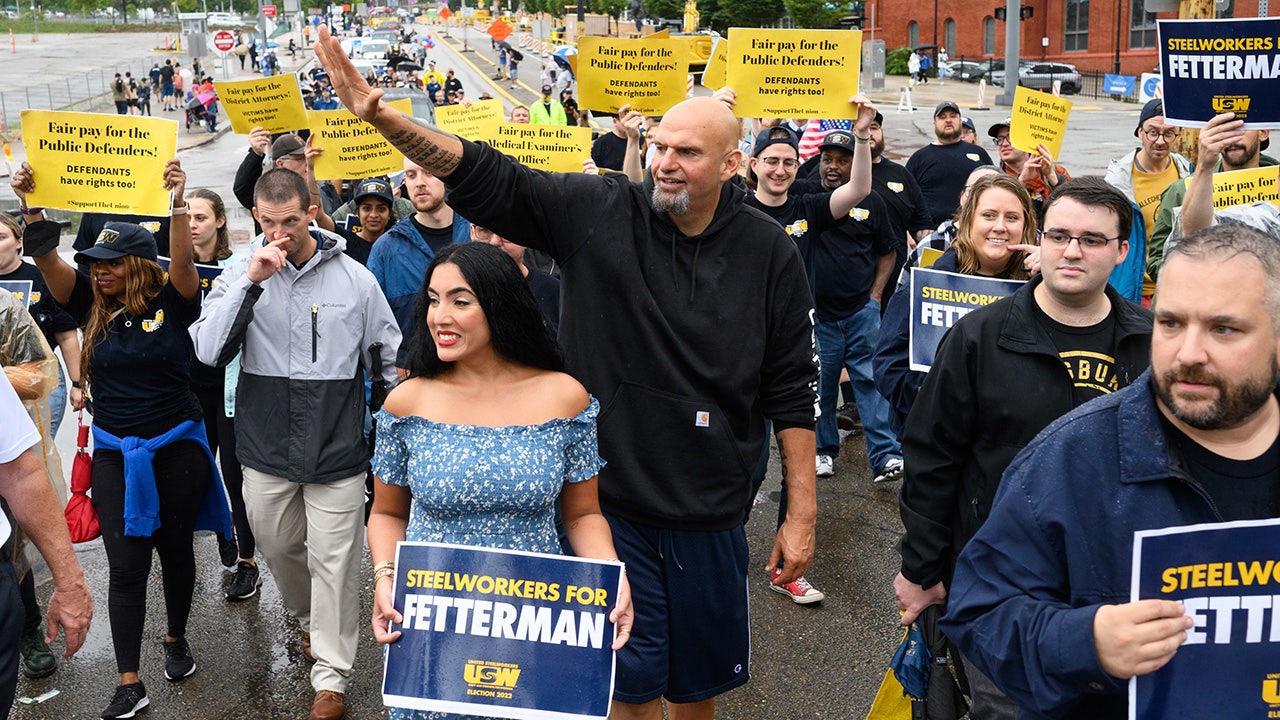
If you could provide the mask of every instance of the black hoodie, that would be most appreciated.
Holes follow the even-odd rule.
[[[649,203],[653,181],[633,185],[623,176],[595,176],[577,173],[552,174],[526,168],[484,145],[465,141],[460,168],[445,179],[450,208],[511,241],[549,253],[562,267],[562,311],[559,337],[572,372],[603,405],[599,420],[600,454],[609,464],[600,473],[600,500],[606,512],[653,526],[689,530],[723,530],[739,525],[752,499],[750,473],[761,454],[766,416],[780,427],[814,427],[818,371],[813,338],[812,304],[802,263],[794,244],[773,220],[743,204],[743,189],[725,182],[712,223],[700,236],[686,237]]]

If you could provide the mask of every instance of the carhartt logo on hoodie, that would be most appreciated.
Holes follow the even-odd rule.
[[[697,411],[695,415],[695,426],[700,427],[709,427],[710,416],[708,411]]]

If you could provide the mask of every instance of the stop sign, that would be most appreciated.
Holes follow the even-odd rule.
[[[233,33],[225,30],[217,31],[213,36],[213,44],[216,50],[223,52],[228,52],[232,50],[235,44]]]

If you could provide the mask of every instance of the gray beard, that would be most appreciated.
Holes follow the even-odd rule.
[[[690,199],[687,190],[682,190],[674,194],[665,193],[659,188],[655,186],[651,195],[651,205],[655,211],[679,216],[688,211],[690,206]]]

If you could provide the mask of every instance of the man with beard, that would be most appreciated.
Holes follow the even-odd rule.
[[[1220,150],[1220,160],[1215,164],[1197,164],[1197,174],[1175,182],[1167,188],[1161,197],[1148,250],[1147,269],[1150,276],[1157,280],[1162,265],[1166,242],[1175,224],[1176,215],[1180,214],[1184,198],[1195,177],[1210,177],[1215,173],[1278,165],[1277,160],[1260,153],[1269,146],[1269,130],[1248,130]],[[1222,118],[1224,114],[1215,118]]]
[[[1220,222],[1246,225],[1262,231],[1273,236],[1280,236],[1280,211],[1270,202],[1262,201],[1215,210],[1212,189],[1208,184],[1200,185],[1192,182],[1183,200],[1180,220],[1181,228],[1170,235],[1171,240],[1181,235],[1187,235]],[[1224,148],[1242,142],[1244,137],[1243,121],[1235,118],[1234,114],[1226,113],[1213,118],[1202,128],[1198,136],[1197,170],[1207,175],[1218,161]]]
[[[469,222],[455,213],[444,201],[444,183],[408,157],[404,160],[404,187],[416,213],[393,225],[370,250],[367,265],[385,295],[404,337],[401,348],[408,346],[415,327],[412,321],[415,301],[426,274],[426,269],[437,251],[452,243],[469,241],[471,234]],[[396,367],[405,367],[400,361]]]
[[[636,632],[616,656],[618,670],[610,716],[621,720],[662,720],[665,705],[671,720],[711,720],[717,696],[749,680],[748,556],[743,521],[753,499],[750,465],[763,450],[765,417],[773,419],[788,485],[789,509],[767,561],[767,572],[785,560],[784,571],[771,581],[782,586],[803,575],[813,557],[816,505],[814,486],[814,402],[817,377],[809,290],[799,252],[777,223],[745,205],[743,188],[730,181],[742,166],[738,121],[725,105],[709,97],[690,98],[669,109],[653,139],[657,151],[644,185],[618,175],[548,174],[527,167],[487,146],[456,137],[392,109],[363,79],[335,40],[322,27],[316,51],[345,106],[379,130],[402,153],[444,181],[454,209],[513,242],[547,251],[562,268],[562,308],[559,338],[572,371],[605,410],[597,421],[600,453],[610,461],[599,476],[600,505],[633,589]]]
[[[1038,211],[1053,189],[1063,182],[1071,179],[1065,167],[1055,163],[1045,144],[1039,144],[1035,154],[1015,148],[1012,143],[1010,133],[1012,118],[1007,118],[989,127],[988,134],[997,150],[1000,160],[999,166],[1007,174],[1017,179],[1029,191]]]
[[[1280,247],[1273,238],[1248,227],[1223,224],[1192,234],[1169,248],[1159,277],[1150,370],[1129,387],[1081,408],[1039,435],[1007,470],[988,521],[959,557],[944,632],[1019,705],[1022,718],[1121,720],[1127,717],[1128,678],[1156,671],[1170,660],[1194,624],[1181,603],[1155,599],[1130,602],[1132,544],[1135,531],[1203,523],[1280,517],[1280,405],[1276,398],[1280,325]]]
[[[906,165],[907,170],[914,176],[921,189],[930,218],[930,223],[935,227],[951,217],[958,210],[959,197],[969,173],[980,165],[992,164],[992,160],[986,151],[979,146],[962,140],[962,117],[956,104],[951,101],[944,101],[935,107],[934,126],[936,140],[913,153]]]
[[[1041,272],[1011,296],[964,315],[945,335],[906,422],[902,445],[906,465],[899,510],[906,530],[899,547],[903,562],[893,585],[905,626],[929,605],[946,606],[956,557],[985,521],[1005,469],[1038,432],[1073,409],[1135,382],[1150,363],[1151,313],[1120,296],[1107,282],[1112,269],[1125,260],[1133,215],[1131,201],[1098,177],[1083,177],[1064,183],[1047,200],[1040,252]],[[968,672],[975,718],[1013,720],[1014,708],[978,669]],[[1091,465],[1096,456],[1082,454],[1060,468]],[[975,242],[1005,245],[1007,238],[974,238]]]

